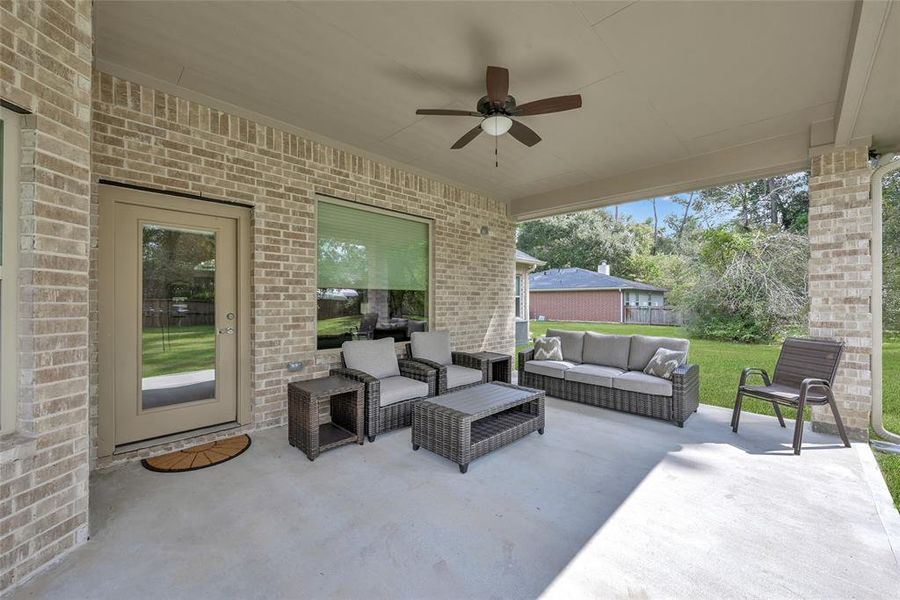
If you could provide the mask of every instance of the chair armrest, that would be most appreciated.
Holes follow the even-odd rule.
[[[447,386],[447,369],[445,365],[423,358],[408,358],[407,361],[413,361],[435,371],[436,376],[435,385],[435,395],[440,395],[446,392]]]
[[[367,385],[376,384],[380,381],[377,378],[365,372],[358,370],[345,367],[333,368],[329,371],[330,375],[341,376],[358,381],[362,382]]]
[[[534,353],[534,347],[525,349],[524,351],[518,353],[517,366],[517,371],[522,371],[526,362],[533,359]]]
[[[469,353],[463,352],[451,352],[452,364],[482,371],[482,383],[486,383],[489,379],[490,363],[488,359],[475,356]]]
[[[673,394],[673,409],[675,420],[682,424],[692,413],[696,411],[699,405],[700,379],[700,366],[695,364],[682,364],[672,372]]]
[[[743,369],[740,380],[739,386],[744,386],[750,376],[756,374],[761,376],[765,385],[767,386],[772,385],[768,374],[766,370],[761,368],[747,368]]]
[[[424,364],[418,360],[408,359],[399,359],[398,362],[401,376],[406,377],[427,383],[429,388],[428,397],[436,396],[437,390],[437,370]]]
[[[801,382],[800,389],[800,395],[799,400],[801,404],[805,403],[807,395],[808,395],[810,388],[823,388],[826,394],[830,394],[830,382],[826,380],[817,378],[806,378]]]

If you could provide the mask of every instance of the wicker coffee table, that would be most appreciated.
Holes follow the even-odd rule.
[[[421,401],[413,407],[412,438],[413,451],[423,447],[458,464],[461,473],[466,473],[469,463],[473,460],[525,436],[534,431],[543,434],[545,391],[520,387],[505,383],[487,383]]]

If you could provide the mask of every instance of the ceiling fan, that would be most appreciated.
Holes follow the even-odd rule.
[[[577,94],[547,98],[518,105],[514,97],[509,95],[509,70],[502,67],[488,66],[486,72],[486,81],[487,95],[477,101],[476,111],[441,109],[418,109],[415,114],[424,115],[453,116],[470,116],[483,118],[480,124],[466,133],[452,145],[450,149],[461,149],[483,132],[493,136],[499,136],[508,132],[511,136],[528,147],[533,146],[542,140],[540,136],[530,128],[511,117],[530,116],[565,111],[580,108],[582,104],[581,96]]]

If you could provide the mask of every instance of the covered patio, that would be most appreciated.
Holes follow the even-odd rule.
[[[900,587],[900,523],[866,440],[879,396],[879,221],[868,186],[876,165],[900,150],[900,2],[893,0],[798,2],[112,2],[84,0],[13,0],[0,3],[3,264],[0,273],[0,592],[18,598],[395,597],[891,597]],[[747,413],[734,435],[727,410],[705,405],[668,423],[547,397],[545,435],[530,435],[475,461],[466,476],[434,453],[410,449],[410,405],[427,397],[409,393],[401,419],[385,397],[366,396],[366,424],[381,418],[386,426],[310,461],[288,442],[288,385],[322,379],[345,364],[344,343],[388,340],[386,357],[405,359],[414,333],[445,333],[454,352],[489,354],[507,377],[516,345],[516,227],[522,221],[809,169],[809,334],[845,343],[834,391],[854,447],[842,448],[829,412],[814,407],[799,457],[775,419]],[[246,433],[253,446],[232,461],[187,474],[159,474],[140,468],[141,459]],[[329,410],[307,411],[309,433],[332,423]],[[412,382],[433,397],[440,389],[432,380]],[[690,386],[694,399],[703,374],[693,369]],[[543,100],[543,113],[519,110]]]
[[[463,477],[451,462],[430,453],[411,451],[409,430],[383,434],[375,445],[343,447],[308,463],[287,445],[284,427],[256,433],[251,451],[219,467],[182,475],[152,474],[133,463],[97,472],[92,479],[92,542],[13,594],[12,598],[118,598],[127,597],[204,598],[330,598],[595,597],[890,598],[900,587],[900,521],[867,444],[844,449],[838,438],[807,431],[803,455],[793,456],[789,436],[772,417],[746,414],[740,435],[731,434],[728,410],[704,406],[683,430],[662,422],[558,400],[548,400],[546,435],[533,435],[477,461]]]

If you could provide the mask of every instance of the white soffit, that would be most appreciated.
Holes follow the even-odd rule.
[[[325,2],[291,3],[225,2],[96,2],[96,62],[103,71],[165,83],[168,91],[213,98],[426,173],[511,202],[511,212],[521,218],[694,183],[794,167],[807,153],[810,125],[833,118],[839,99],[855,4],[848,2],[457,2],[453,3]],[[493,167],[494,140],[482,135],[463,150],[451,151],[448,146],[478,122],[474,117],[417,117],[416,107],[472,109],[484,90],[484,68],[489,64],[509,67],[512,93],[520,103],[551,95],[582,93],[585,104],[579,111],[523,118],[544,140],[530,150],[506,136],[499,138],[500,168]],[[888,90],[863,98],[856,129],[879,126],[891,136],[889,126],[869,122],[869,106],[897,100]],[[891,86],[890,76],[876,76],[893,63],[877,55],[872,84]],[[719,173],[702,172],[702,164],[715,165]]]

